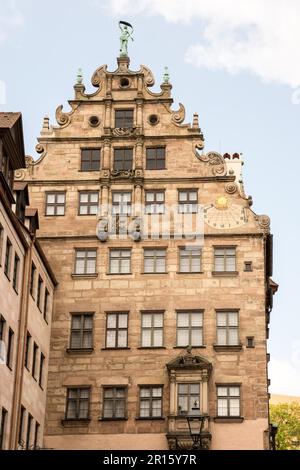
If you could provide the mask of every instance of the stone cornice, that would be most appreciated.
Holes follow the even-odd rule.
[[[235,181],[235,176],[208,176],[202,177],[180,177],[150,178],[144,177],[143,179],[144,185],[149,184],[155,184],[182,183],[221,182],[228,182]],[[23,181],[28,183],[29,185],[36,186],[40,185],[49,186],[60,185],[58,186],[77,185],[75,184],[82,185],[84,184],[89,185],[93,185],[102,184],[102,180],[100,179],[88,179],[90,180],[82,179],[58,180],[28,180],[24,179]],[[128,185],[131,181],[127,179],[122,181],[117,180],[117,184],[124,184]]]

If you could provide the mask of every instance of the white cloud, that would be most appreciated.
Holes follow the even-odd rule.
[[[294,363],[293,361],[289,362],[288,361],[280,360],[271,357],[269,368],[269,376],[271,379],[271,384],[270,389],[271,393],[275,394],[296,396],[300,396],[300,364]]]
[[[107,0],[107,5],[113,14],[120,16],[125,14],[136,15],[142,14],[163,16],[167,21],[175,23],[188,23],[194,21],[201,23],[199,38],[194,38],[197,42],[189,47],[186,53],[186,60],[194,65],[211,69],[223,69],[230,73],[247,72],[253,73],[265,81],[273,81],[295,87],[300,86],[300,63],[298,59],[300,47],[300,30],[299,26],[300,10],[300,0],[244,0],[239,2],[235,0],[138,0]],[[177,39],[180,41],[180,31]]]
[[[18,28],[23,25],[24,20],[22,14],[18,8],[15,0],[1,0],[0,17],[0,45],[4,43],[8,38],[12,32]]]

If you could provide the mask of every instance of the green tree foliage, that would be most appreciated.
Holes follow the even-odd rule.
[[[300,404],[295,402],[291,403],[281,403],[274,405],[270,405],[270,419],[272,424],[278,426],[278,429],[276,437],[276,450],[300,450]]]

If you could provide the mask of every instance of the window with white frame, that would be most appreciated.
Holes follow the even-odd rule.
[[[214,250],[214,268],[215,272],[232,272],[236,271],[236,248],[234,247],[215,247]]]
[[[140,386],[140,401],[139,418],[158,418],[162,417],[162,408],[163,390],[163,386]]]
[[[51,193],[46,193],[46,216],[64,216],[65,214],[65,202],[66,196],[64,192],[55,192]]]
[[[185,273],[194,273],[201,272],[201,248],[192,246],[190,247],[183,247],[179,249],[180,267],[180,272]]]
[[[85,191],[81,191],[79,194],[79,215],[97,215],[98,211],[99,196],[98,192]]]
[[[144,273],[165,273],[166,271],[166,249],[163,249],[147,248],[145,249],[144,250]]]
[[[199,408],[200,398],[200,383],[178,383],[178,415],[185,415],[192,412],[194,408]]]
[[[145,210],[146,214],[163,214],[165,210],[165,192],[162,190],[147,190],[145,194]]]
[[[191,346],[195,347],[203,345],[203,311],[181,311],[177,313],[177,346],[184,347]]]
[[[163,312],[143,312],[141,316],[141,343],[142,347],[163,347]]]
[[[96,268],[97,250],[95,249],[76,249],[75,254],[75,274],[83,275],[88,274],[95,274],[96,272]]]
[[[218,417],[240,417],[240,386],[232,385],[221,385],[217,387],[217,413]]]
[[[109,268],[110,266],[110,274],[127,274],[131,272],[131,250],[129,249],[111,249],[109,253],[110,259]]]
[[[237,311],[217,311],[217,345],[234,346],[239,344],[239,315]]]
[[[178,193],[178,197],[179,213],[197,213],[198,211],[198,191],[195,189],[187,189],[185,190],[179,190]]]
[[[123,216],[131,214],[132,194],[131,192],[113,192],[112,195],[112,213],[115,215],[123,215]]]

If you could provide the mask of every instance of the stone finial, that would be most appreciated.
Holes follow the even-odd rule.
[[[166,65],[164,69],[163,82],[165,83],[169,83],[170,77],[169,70],[167,66]]]
[[[42,129],[46,131],[50,130],[49,129],[49,122],[50,120],[48,116],[45,116],[43,119],[43,124]]]
[[[193,115],[193,120],[192,127],[195,128],[199,128],[199,124],[198,115],[199,114],[195,113]]]
[[[83,77],[82,70],[83,69],[79,68],[77,73],[76,82],[77,84],[81,85],[83,81]]]

